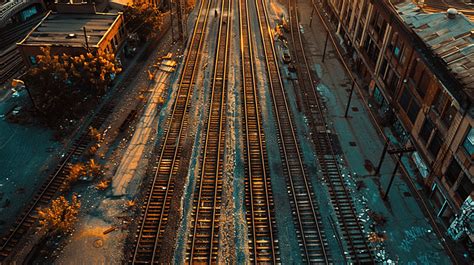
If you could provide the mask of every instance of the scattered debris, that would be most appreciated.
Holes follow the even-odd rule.
[[[93,247],[100,248],[102,247],[104,243],[102,239],[99,239],[95,240],[93,244],[95,246]]]
[[[105,235],[114,231],[117,230],[117,227],[113,226],[103,232],[104,236]]]
[[[111,181],[110,179],[108,180],[103,180],[98,183],[95,188],[98,190],[106,190],[110,185]]]
[[[377,232],[369,232],[368,240],[373,243],[379,243],[383,242],[387,239],[387,235],[383,233]]]

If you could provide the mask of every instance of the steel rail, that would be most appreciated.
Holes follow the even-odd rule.
[[[346,187],[338,165],[334,150],[331,143],[331,139],[326,129],[327,125],[326,118],[322,110],[319,95],[315,92],[314,85],[317,83],[312,74],[305,52],[303,41],[299,27],[299,21],[297,5],[297,0],[288,0],[288,6],[290,13],[290,23],[292,42],[297,69],[299,91],[303,91],[305,94],[304,99],[306,107],[305,111],[308,121],[313,132],[312,137],[313,143],[316,149],[316,154],[324,177],[327,181],[329,185],[331,199],[335,207],[339,223],[342,224],[343,234],[350,248],[351,259],[355,259],[356,263],[374,262],[370,249],[367,243],[360,223],[355,212],[353,203],[350,195]]]
[[[300,232],[301,246],[303,249],[303,257],[307,263],[318,262],[329,263],[329,257],[324,249],[325,241],[323,237],[318,237],[314,243],[309,241],[314,241],[308,227],[306,220],[301,219],[309,217],[309,221],[314,225],[318,235],[323,235],[319,225],[319,217],[315,210],[316,206],[312,197],[313,193],[304,166],[298,141],[296,135],[296,130],[293,124],[290,108],[289,108],[279,69],[272,37],[266,5],[263,0],[257,2],[257,11],[260,29],[264,50],[268,77],[270,81],[270,87],[280,139],[281,139],[280,148],[284,162],[284,166],[289,179],[289,184],[296,213],[297,225]],[[308,248],[319,246],[321,247],[321,253],[315,253]],[[297,181],[302,182],[304,186],[302,190],[298,189]],[[308,209],[310,212],[309,216],[303,212]],[[290,154],[291,150],[295,154]],[[305,204],[309,202],[309,206]]]
[[[246,206],[251,213],[247,212],[247,219],[250,219],[249,231],[250,257],[254,264],[263,263],[276,263],[278,249],[274,239],[274,228],[275,224],[273,211],[270,207],[273,203],[273,199],[271,193],[271,184],[267,168],[265,143],[263,131],[261,124],[260,109],[258,99],[258,92],[255,78],[254,57],[251,33],[251,26],[249,18],[248,0],[239,0],[239,21],[241,41],[240,43],[241,55],[243,99],[243,107],[245,130],[244,134],[246,147],[244,151],[246,165],[246,196],[248,196]]]
[[[225,113],[227,86],[227,61],[229,56],[229,52],[231,24],[231,0],[222,0],[221,5],[221,13],[219,22],[218,37],[216,44],[215,51],[214,70],[211,89],[211,94],[207,120],[203,154],[201,162],[200,171],[199,186],[195,186],[197,190],[194,195],[194,202],[197,202],[193,208],[194,218],[192,225],[193,230],[189,245],[189,262],[193,263],[194,261],[212,263],[216,262],[218,257],[217,248],[214,243],[218,240],[219,219],[222,193],[223,155],[225,139],[225,121],[226,117]],[[208,218],[210,218],[210,226],[207,225]]]
[[[185,126],[189,103],[195,82],[196,75],[200,60],[200,52],[204,38],[211,4],[211,0],[207,1],[206,9],[204,6],[204,0],[201,0],[199,9],[191,41],[182,71],[181,78],[176,96],[177,96],[170,118],[169,126],[162,144],[159,159],[152,183],[151,184],[140,227],[137,237],[136,245],[132,254],[131,264],[142,262],[145,263],[154,263],[159,242],[163,223],[163,219],[167,205],[169,206],[171,198],[170,189],[172,188],[173,176],[177,167],[183,129]],[[146,223],[148,217],[153,226],[148,229],[152,229],[151,236],[154,243],[150,250],[150,245],[141,247],[141,243],[146,244],[150,235],[144,233],[144,228]],[[165,178],[163,182],[160,178],[160,183],[166,182],[165,186],[157,186],[159,174]],[[162,200],[155,198],[159,196],[160,190],[165,192]],[[150,207],[153,199],[153,208],[160,208],[151,210]],[[205,10],[204,21],[200,21]],[[160,169],[164,170],[166,174],[160,174]],[[143,254],[140,253],[140,249],[145,250]],[[139,256],[145,260],[138,260]],[[167,150],[167,147],[173,150]],[[167,159],[164,162],[165,155]],[[149,255],[151,250],[151,258]],[[158,221],[156,225],[156,218]]]

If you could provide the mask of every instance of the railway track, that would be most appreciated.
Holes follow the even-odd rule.
[[[224,167],[225,133],[226,107],[228,60],[230,48],[232,0],[221,0],[219,28],[215,52],[214,69],[211,88],[211,94],[203,146],[204,147],[200,162],[200,174],[196,181],[196,185],[193,200],[191,231],[190,237],[188,240],[186,262],[193,263],[202,263],[213,264],[217,263],[218,257],[219,234],[220,220],[220,213],[222,197],[222,179]]]
[[[314,78],[304,51],[303,41],[299,27],[299,20],[297,12],[297,0],[288,0],[288,6],[290,21],[291,44],[295,63],[297,71],[298,80],[295,84],[295,91],[303,94],[304,111],[310,127],[312,131],[312,141],[316,151],[316,155],[324,178],[328,187],[331,201],[334,207],[344,241],[346,242],[351,263],[364,264],[375,263],[365,235],[355,212],[352,198],[344,183],[344,181],[337,162],[337,158],[333,149],[330,136],[327,131],[327,123],[321,105],[320,99],[314,88],[317,80]]]
[[[0,263],[12,254],[14,254],[14,249],[23,236],[29,232],[31,228],[36,226],[37,216],[37,210],[41,207],[47,206],[51,201],[61,190],[64,182],[71,168],[72,164],[80,158],[86,151],[89,146],[93,141],[88,131],[84,131],[73,143],[70,149],[64,155],[61,161],[57,166],[53,173],[49,175],[46,181],[40,188],[37,194],[32,198],[31,202],[17,220],[14,225],[2,239],[0,254]],[[100,128],[109,115],[111,114],[116,102],[111,100],[103,106],[94,117],[88,127]]]
[[[255,78],[254,59],[251,30],[251,25],[249,19],[248,0],[239,0],[239,9],[241,45],[242,84],[242,105],[244,137],[245,183],[245,195],[246,217],[248,228],[248,236],[250,260],[253,264],[264,263],[269,263],[274,264],[279,262],[278,250],[278,246],[275,240],[276,234],[276,226],[274,214],[274,206],[266,152],[264,131],[261,122],[261,118],[260,107],[258,99],[258,92]]]
[[[264,0],[256,0],[258,18],[266,61],[266,65],[269,83],[278,130],[277,130],[280,141],[280,151],[290,197],[290,201],[294,212],[293,217],[297,231],[298,240],[300,241],[301,254],[304,262],[309,263],[323,263],[328,264],[330,260],[325,236],[321,228],[322,225],[309,176],[306,171],[303,161],[290,108],[289,108],[279,70],[278,63],[271,33],[269,20],[266,5]]]
[[[185,137],[188,124],[188,116],[190,101],[195,83],[200,61],[200,53],[204,39],[210,8],[211,0],[207,1],[201,1],[197,18],[182,71],[175,102],[169,118],[168,127],[165,132],[165,136],[160,147],[159,157],[155,173],[147,191],[145,204],[143,206],[136,237],[135,245],[132,251],[129,262],[133,264],[152,263],[158,263],[161,254],[160,247],[162,243],[164,231],[167,223],[170,210],[171,200],[174,190],[174,181],[179,168],[179,164],[181,157],[183,141]]]

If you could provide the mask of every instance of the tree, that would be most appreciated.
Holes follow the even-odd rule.
[[[124,10],[124,16],[126,23],[127,30],[132,33],[137,33],[141,40],[146,40],[148,36],[154,37],[161,29],[163,22],[162,14],[158,9],[145,2],[141,2],[139,3],[134,3],[131,5],[127,5]]]
[[[69,89],[67,89],[67,81],[69,79],[68,68],[69,65],[64,63],[64,58],[56,55],[51,55],[49,47],[41,47],[43,54],[37,56],[37,66],[30,68],[26,74],[25,79],[25,83],[35,95],[35,98],[41,111],[48,113],[60,112],[61,105],[60,102],[68,99],[76,92]]]
[[[77,195],[73,194],[71,202],[67,201],[63,195],[53,200],[49,206],[45,208],[41,208],[38,210],[39,222],[42,228],[47,230],[49,232],[68,232],[73,226],[77,218],[81,204],[78,200]]]
[[[72,61],[70,66],[72,74],[78,82],[90,88],[95,88],[98,95],[104,94],[108,86],[116,75],[123,70],[117,65],[114,54],[110,53],[105,53],[99,50],[95,55],[89,52],[78,56],[70,57],[71,61]]]
[[[77,163],[72,165],[67,176],[66,177],[63,184],[63,188],[66,189],[68,188],[82,176],[86,173],[86,168],[84,164],[82,163]]]
[[[54,122],[62,117],[73,118],[77,111],[84,112],[80,103],[83,102],[88,95],[100,95],[104,94],[108,86],[116,75],[122,70],[116,62],[114,54],[110,54],[99,51],[92,53],[90,52],[76,56],[72,56],[64,53],[61,55],[52,55],[50,47],[42,47],[41,49],[43,54],[37,56],[37,65],[29,69],[24,77],[26,86],[30,88],[40,110],[48,120]]]

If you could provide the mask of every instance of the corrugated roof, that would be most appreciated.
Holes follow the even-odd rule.
[[[445,12],[449,8],[455,8],[462,13],[472,21],[474,20],[474,12],[473,3],[468,3],[461,0],[451,0],[447,1],[443,0],[425,0],[422,2],[417,0],[417,5],[421,6],[423,10],[427,13],[434,13]]]
[[[116,19],[118,15],[116,14],[106,14],[102,13],[90,14],[73,14],[51,13],[20,43],[24,44],[39,45],[60,45],[78,47],[84,47],[85,41],[83,27],[86,27],[89,45],[93,46],[98,44],[98,43]]]
[[[426,46],[432,50],[434,54],[443,60],[447,68],[458,81],[463,85],[465,92],[469,95],[471,99],[474,98],[474,25],[467,17],[460,13],[453,18],[448,18],[446,13],[431,13],[433,14],[424,13],[419,7],[412,3],[401,3],[396,6],[399,14],[406,24],[425,42]]]

